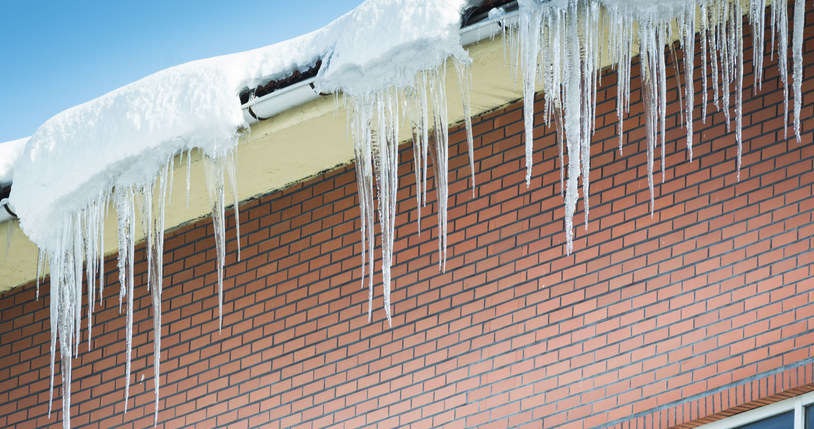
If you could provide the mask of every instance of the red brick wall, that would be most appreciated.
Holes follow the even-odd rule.
[[[768,60],[762,93],[752,95],[751,61],[745,65],[744,152],[740,183],[736,182],[734,134],[726,132],[722,113],[714,113],[702,124],[697,107],[695,160],[689,164],[676,101],[669,105],[666,181],[656,185],[656,213],[649,215],[641,91],[635,78],[623,156],[617,152],[614,73],[603,74],[592,155],[591,217],[587,233],[582,226],[581,202],[573,255],[564,256],[563,210],[554,133],[538,126],[532,185],[524,186],[521,105],[516,103],[474,120],[478,196],[471,196],[463,130],[451,133],[449,251],[446,274],[438,272],[434,194],[423,218],[424,232],[417,236],[411,149],[401,148],[401,184],[395,256],[392,329],[385,321],[377,285],[373,323],[367,323],[367,292],[360,289],[360,237],[354,168],[344,167],[241,206],[242,261],[237,262],[233,228],[230,222],[222,332],[218,333],[214,238],[209,218],[170,233],[166,240],[160,427],[250,427],[469,426],[592,427],[608,424],[666,427],[711,415],[722,416],[770,400],[811,389],[814,378],[814,255],[810,250],[814,229],[814,158],[811,77],[804,83],[803,144],[784,138],[776,63]],[[72,420],[75,427],[152,426],[152,327],[143,248],[136,302],[133,373],[129,411],[123,415],[125,317],[118,314],[115,263],[108,261],[104,308],[95,313],[93,350],[84,342],[74,365]],[[33,284],[0,295],[0,426],[25,428],[61,425],[61,390],[55,391],[55,414],[47,418],[49,359],[48,285],[37,302]],[[814,24],[806,29],[806,77],[813,74]]]

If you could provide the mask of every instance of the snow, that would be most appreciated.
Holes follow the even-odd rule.
[[[333,49],[325,60],[326,66],[321,68],[315,86],[320,92],[329,93],[341,91],[347,95],[356,96],[386,88],[412,88],[414,79],[419,72],[435,68],[451,56],[465,62],[469,57],[460,45],[460,14],[466,5],[465,0],[369,0],[341,18],[345,31],[339,32]]]
[[[25,145],[29,139],[29,137],[19,139],[0,143],[0,186],[4,186],[8,185],[12,182],[15,166],[23,152]]]

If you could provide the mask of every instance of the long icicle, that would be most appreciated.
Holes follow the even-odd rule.
[[[802,94],[801,89],[803,77],[803,32],[805,25],[805,0],[795,0],[793,15],[793,44],[792,48],[793,66],[794,121],[794,129],[797,142],[801,142],[800,127],[800,118],[802,107]]]

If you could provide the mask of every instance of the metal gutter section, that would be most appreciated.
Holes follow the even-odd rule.
[[[244,119],[250,124],[256,123],[303,104],[318,98],[319,94],[314,90],[312,85],[316,78],[312,77],[276,91],[264,96],[252,99],[242,106]]]

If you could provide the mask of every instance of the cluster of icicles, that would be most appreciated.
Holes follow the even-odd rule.
[[[354,145],[361,220],[362,248],[362,287],[365,281],[365,266],[368,265],[368,320],[372,317],[375,235],[374,180],[376,185],[382,244],[382,268],[384,308],[388,323],[392,324],[390,296],[390,269],[392,264],[398,184],[399,119],[406,116],[413,134],[413,150],[415,165],[417,220],[419,235],[421,231],[421,207],[426,204],[428,158],[432,158],[437,196],[439,268],[445,270],[446,260],[447,212],[448,126],[445,84],[446,64],[442,64],[437,69],[419,72],[413,85],[405,88],[390,88],[380,91],[345,97],[349,115],[348,124]],[[474,184],[473,138],[471,128],[469,95],[472,86],[469,66],[453,58],[463,103],[473,190]]]
[[[664,178],[664,157],[668,52],[679,77],[678,62],[671,41],[678,40],[684,52],[682,119],[687,131],[688,158],[692,159],[693,121],[695,102],[694,67],[696,29],[700,32],[702,92],[702,120],[706,120],[710,70],[713,103],[731,123],[730,98],[734,90],[734,116],[739,170],[741,153],[743,66],[743,16],[746,11],[752,26],[756,88],[762,83],[765,0],[751,0],[746,10],[738,0],[691,0],[663,3],[672,13],[666,14],[658,7],[648,14],[611,0],[563,0],[543,3],[521,0],[518,22],[504,22],[506,46],[512,53],[515,72],[521,73],[524,102],[527,185],[531,179],[535,87],[544,89],[544,124],[556,126],[560,151],[561,181],[565,202],[566,252],[573,251],[573,220],[579,193],[578,182],[581,175],[586,229],[588,224],[590,152],[600,68],[605,59],[616,65],[618,76],[617,112],[619,119],[619,144],[622,151],[622,117],[629,112],[631,67],[635,52],[639,54],[645,113],[651,214],[653,209],[653,166],[657,142],[661,143],[661,170]],[[422,206],[426,205],[428,158],[432,160],[437,195],[439,268],[446,269],[448,125],[445,85],[446,63],[420,73],[407,88],[385,88],[359,95],[347,95],[348,125],[354,145],[360,205],[362,244],[362,286],[368,280],[369,296],[368,319],[372,311],[375,237],[376,195],[382,242],[382,277],[385,314],[391,324],[390,269],[392,264],[398,184],[398,154],[400,119],[406,117],[412,130],[419,234]],[[70,427],[71,356],[77,354],[80,341],[81,288],[84,265],[88,294],[88,341],[90,345],[92,312],[98,291],[100,305],[104,286],[103,253],[104,219],[111,202],[118,214],[120,307],[126,297],[127,325],[125,411],[129,394],[133,313],[134,255],[137,207],[147,242],[148,282],[153,304],[154,328],[155,402],[157,423],[164,215],[168,189],[172,184],[173,159],[167,159],[154,183],[138,188],[114,189],[80,211],[64,218],[58,247],[40,256],[39,270],[48,262],[51,270],[51,399],[57,335],[63,363],[63,425]],[[212,201],[218,264],[219,319],[220,315],[225,249],[224,189],[228,183],[236,200],[234,162],[232,153],[206,161],[207,183]],[[804,1],[795,2],[792,44],[794,109],[793,128],[799,141],[800,127]],[[777,33],[780,78],[784,85],[784,105],[788,111],[788,21],[786,0],[771,2],[772,48]],[[469,66],[453,59],[463,102],[473,190],[475,185],[469,101],[471,82]],[[601,46],[606,36],[610,44],[606,53]],[[568,153],[567,180],[564,163],[564,150]]]
[[[574,232],[573,221],[579,195],[578,182],[582,176],[585,229],[589,221],[590,149],[595,122],[596,96],[604,53],[618,69],[617,113],[619,120],[619,148],[622,152],[624,114],[629,113],[631,68],[636,52],[640,57],[643,98],[645,106],[648,176],[651,216],[654,208],[653,166],[657,142],[661,143],[661,173],[664,181],[667,90],[667,49],[668,45],[684,109],[680,118],[686,128],[688,156],[692,161],[693,121],[695,93],[694,81],[695,35],[699,30],[702,59],[702,120],[706,122],[708,89],[707,70],[711,69],[713,103],[725,114],[727,130],[731,124],[730,99],[733,90],[738,179],[740,175],[742,143],[743,29],[743,3],[736,0],[692,0],[656,2],[648,9],[616,0],[568,0],[550,1],[520,0],[518,22],[503,18],[504,39],[513,59],[514,72],[522,74],[525,132],[526,182],[529,186],[532,172],[534,101],[535,88],[542,87],[545,101],[543,115],[546,126],[555,125],[558,135],[561,188],[565,201],[566,253],[572,253]],[[378,209],[382,239],[382,273],[384,308],[390,322],[390,284],[397,195],[397,157],[399,118],[407,115],[412,129],[419,234],[422,206],[426,203],[427,159],[433,159],[438,206],[439,267],[445,270],[447,234],[447,121],[443,74],[446,67],[442,64],[438,69],[419,74],[414,85],[406,89],[389,88],[359,97],[349,97],[349,124],[354,144],[361,215],[363,288],[366,263],[369,267],[369,320],[372,309],[375,235],[373,229],[374,216],[373,182],[378,192]],[[785,110],[784,123],[788,123],[788,29],[787,0],[771,2],[772,49],[776,32]],[[804,0],[795,2],[792,51],[794,68],[794,131],[799,142],[800,126]],[[761,87],[766,0],[750,0],[748,15],[754,29],[755,87]],[[471,81],[468,66],[455,62],[463,102],[473,190],[475,186],[469,99]],[[674,40],[678,40],[684,52],[684,84],[682,88]],[[602,40],[609,40],[607,52],[603,52]],[[567,180],[565,170],[565,149],[568,155]],[[430,138],[430,126],[435,138]]]
[[[51,336],[49,416],[52,408],[54,381],[54,372],[57,336],[60,345],[62,385],[63,427],[70,428],[72,357],[78,357],[81,335],[82,278],[86,278],[88,299],[87,312],[87,347],[92,348],[92,320],[94,306],[103,305],[104,283],[104,222],[111,205],[115,208],[118,219],[118,242],[119,312],[126,300],[126,319],[125,412],[127,411],[130,385],[134,302],[136,229],[139,222],[146,240],[147,284],[152,300],[154,340],[154,376],[155,410],[154,423],[157,423],[159,396],[162,282],[165,208],[171,201],[174,165],[174,158],[167,158],[153,183],[142,186],[114,188],[109,195],[100,195],[87,206],[75,213],[66,215],[58,229],[58,238],[55,248],[41,249],[38,260],[37,293],[38,298],[40,273],[48,266],[51,274],[51,293],[50,308]],[[214,157],[203,156],[207,186],[211,203],[217,254],[219,309],[219,328],[221,323],[223,273],[225,257],[225,188],[227,183],[231,186],[236,220],[238,216],[234,154],[232,150],[223,155]],[[186,189],[188,207],[189,199],[192,150],[182,153],[178,161],[182,163],[185,154],[187,166]]]
[[[648,5],[622,0],[562,0],[546,2],[521,0],[518,26],[504,25],[509,35],[506,39],[517,71],[521,72],[524,103],[526,165],[526,181],[528,186],[531,177],[535,86],[542,86],[544,94],[544,119],[546,126],[556,125],[560,152],[561,188],[565,194],[566,253],[573,251],[573,219],[579,194],[578,181],[582,177],[585,229],[588,225],[589,198],[590,144],[594,129],[596,98],[601,63],[606,59],[617,68],[617,115],[619,119],[619,150],[622,151],[624,114],[629,113],[630,99],[631,65],[635,54],[639,54],[646,129],[648,180],[652,217],[654,200],[653,179],[654,154],[659,141],[661,145],[661,173],[664,181],[667,90],[667,54],[671,55],[678,87],[679,102],[684,108],[679,120],[685,125],[688,156],[692,161],[693,122],[695,105],[694,67],[696,32],[700,33],[702,92],[702,121],[706,121],[709,83],[707,78],[709,69],[714,106],[725,114],[727,131],[732,121],[730,97],[734,91],[734,114],[738,179],[740,175],[742,144],[742,96],[744,71],[743,18],[746,11],[753,31],[755,87],[760,89],[762,78],[766,0],[750,0],[747,11],[741,0],[705,0],[655,1]],[[788,0],[771,1],[772,50],[777,33],[778,61],[784,96],[784,124],[788,125]],[[800,138],[802,55],[805,2],[801,0],[794,3],[792,55],[793,59],[794,129],[798,142]],[[672,43],[678,41],[683,52],[683,98],[678,59]],[[564,150],[568,153],[567,182],[565,178]],[[604,52],[600,43],[608,39],[608,49]]]

